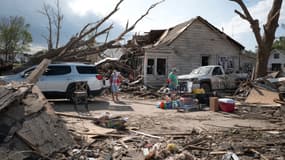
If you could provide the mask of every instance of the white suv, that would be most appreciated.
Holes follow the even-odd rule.
[[[75,82],[82,81],[87,81],[88,85],[88,92],[89,96],[99,95],[104,88],[103,76],[97,73],[96,65],[89,65],[81,63],[60,63],[58,64],[49,64],[46,71],[39,79],[37,84],[43,93],[49,98],[67,98],[71,99],[72,94],[75,89]],[[22,81],[34,70],[36,66],[33,66],[15,75],[1,76],[0,78],[6,81]]]

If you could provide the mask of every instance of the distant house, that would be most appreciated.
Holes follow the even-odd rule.
[[[195,68],[201,66],[218,64],[223,66],[226,71],[231,72],[235,72],[241,69],[243,64],[243,59],[247,59],[247,56],[241,56],[244,49],[242,45],[218,29],[200,16],[165,30],[153,30],[148,33],[148,42],[152,44],[144,46],[144,55],[142,60],[143,66],[144,83],[154,86],[161,86],[166,79],[168,74],[174,67],[178,69],[178,74],[186,74],[191,72]],[[137,43],[143,44],[143,37],[137,36]]]
[[[268,67],[267,65],[268,71],[281,71],[281,70],[285,72],[285,50],[279,50],[275,49],[271,51],[271,54],[268,61]]]
[[[15,56],[15,61],[19,63],[24,63],[28,62],[31,56],[32,55],[30,55],[26,53],[17,53]]]

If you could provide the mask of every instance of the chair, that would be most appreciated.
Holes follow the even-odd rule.
[[[74,105],[76,112],[77,110],[77,105],[82,104],[84,104],[87,111],[88,111],[88,86],[87,81],[77,81],[79,82],[75,82],[74,99]]]

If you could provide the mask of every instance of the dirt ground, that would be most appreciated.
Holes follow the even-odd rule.
[[[80,144],[82,152],[71,157],[85,156],[91,150],[93,157],[100,159],[111,159],[109,158],[124,160],[135,160],[153,159],[158,160],[171,159],[196,159],[192,157],[200,159],[222,159],[223,155],[229,151],[235,152],[242,159],[248,160],[257,159],[264,159],[283,160],[285,157],[284,152],[285,136],[284,132],[285,128],[284,118],[282,118],[283,112],[277,109],[272,106],[268,106],[264,108],[243,106],[236,106],[235,113],[213,112],[206,106],[201,110],[195,110],[188,112],[177,112],[177,110],[164,110],[157,107],[160,100],[137,98],[125,94],[120,96],[121,103],[115,103],[111,100],[111,96],[107,95],[94,98],[89,103],[89,113],[83,105],[78,106],[78,113],[74,109],[74,105],[67,101],[58,101],[54,102],[54,107],[55,111],[64,114],[96,118],[108,113],[114,116],[120,116],[127,120],[127,131],[119,131],[114,129],[99,127],[91,120],[61,116],[69,129]],[[174,153],[166,147],[170,144],[174,144],[179,149]],[[158,150],[152,151],[158,145],[160,146]],[[145,155],[144,151],[146,148],[149,153]],[[151,158],[146,157],[151,156]]]
[[[207,131],[215,129],[222,129],[242,127],[250,127],[262,129],[263,128],[278,128],[280,126],[267,120],[257,119],[245,119],[241,116],[234,114],[222,112],[211,112],[207,106],[200,111],[180,112],[176,110],[164,110],[157,107],[159,100],[139,99],[130,98],[126,95],[120,97],[121,103],[114,103],[111,99],[110,95],[93,98],[89,103],[89,112],[93,117],[97,117],[107,112],[115,116],[119,115],[128,119],[127,121],[128,127],[134,127],[141,131],[149,133],[160,133],[187,132],[193,129],[204,131]],[[79,113],[75,112],[73,104],[67,101],[54,102],[54,107],[56,111],[75,115],[82,114],[86,114],[86,110],[83,105],[79,105],[78,108]],[[86,131],[86,127],[81,126],[87,126],[91,133],[93,124],[89,124],[89,121],[80,121],[74,118],[65,118],[71,123],[73,127],[77,126],[76,130],[81,129]]]

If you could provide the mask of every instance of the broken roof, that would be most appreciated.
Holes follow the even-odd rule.
[[[175,26],[166,30],[165,31],[160,38],[154,45],[154,46],[163,45],[169,45],[185,31],[188,27],[192,25],[194,21],[198,20],[203,23],[211,29],[216,32],[217,32],[223,36],[231,42],[238,46],[239,48],[244,49],[244,46],[242,45],[238,42],[233,39],[229,36],[224,33],[204,19],[202,17],[198,16],[195,18],[194,18],[182,23]]]

